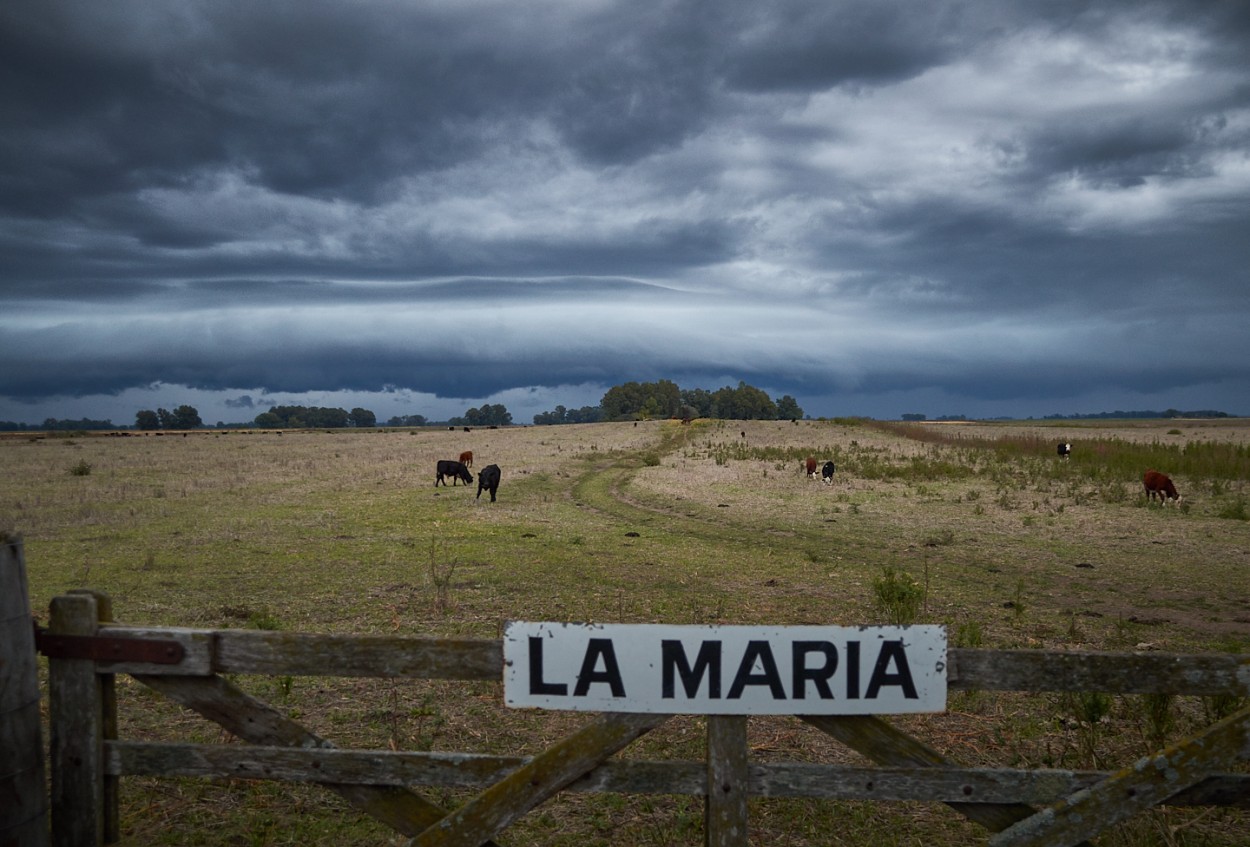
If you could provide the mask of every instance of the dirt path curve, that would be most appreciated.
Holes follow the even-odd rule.
[[[625,526],[645,526],[654,532],[700,538],[719,545],[730,544],[753,546],[759,543],[761,533],[767,534],[771,540],[786,539],[795,545],[819,541],[819,532],[805,533],[791,529],[781,530],[763,530],[743,526],[728,515],[724,517],[707,513],[694,513],[676,499],[663,504],[644,502],[630,493],[630,486],[638,471],[659,456],[680,449],[679,439],[670,437],[648,450],[595,461],[587,464],[571,488],[571,496],[578,507],[615,520]]]

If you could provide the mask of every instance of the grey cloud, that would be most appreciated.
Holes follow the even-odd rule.
[[[813,3],[416,4],[119,2],[100,4],[14,0],[0,8],[0,344],[0,420],[6,404],[182,387],[222,393],[224,409],[312,391],[413,392],[456,398],[665,378],[710,388],[741,379],[805,397],[939,396],[1013,405],[1105,395],[1219,392],[1207,406],[1249,410],[1243,323],[1250,309],[1250,180],[1243,169],[1250,111],[1249,14],[1240,3]]]

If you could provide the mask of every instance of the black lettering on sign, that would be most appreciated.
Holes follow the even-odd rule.
[[[838,667],[838,658],[837,649],[832,643],[823,641],[795,641],[792,646],[792,698],[805,699],[807,681],[814,683],[820,699],[829,700],[835,699],[828,683]],[[809,668],[806,664],[806,656],[812,653],[823,654],[824,660],[820,667]]]
[[[695,698],[705,676],[708,681],[708,699],[719,699],[721,695],[721,641],[702,641],[693,668],[689,663],[680,640],[661,639],[662,684],[661,697],[665,699],[673,699],[675,695],[676,676],[680,676],[686,698]]]
[[[846,699],[859,699],[860,695],[860,641],[847,641],[846,646]]]
[[[768,685],[774,698],[780,700],[786,699],[785,693],[769,642],[762,640],[750,640],[727,696],[731,700],[740,698],[746,685]],[[757,659],[761,665],[761,673],[753,673],[753,669]]]
[[[590,638],[587,649],[574,691],[572,696],[586,696],[592,683],[608,683],[613,697],[625,697],[625,691],[623,682],[611,639],[603,638]],[[601,657],[604,665],[603,670],[596,670]]]
[[[529,690],[531,695],[542,695],[567,696],[567,684],[550,683],[543,681],[543,638],[530,635],[528,639],[529,649]]]
[[[910,670],[902,640],[888,640],[883,642],[865,696],[869,699],[875,698],[883,685],[899,685],[903,690],[904,696],[908,699],[919,699]],[[887,672],[892,659],[897,669],[894,673]]]

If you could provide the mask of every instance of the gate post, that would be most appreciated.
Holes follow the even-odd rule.
[[[747,717],[709,715],[707,719],[707,778],[705,806],[705,844],[709,847],[745,847],[748,842],[748,775]]]
[[[22,541],[19,537],[0,531],[0,844],[18,847],[47,847],[49,841],[47,800],[39,702],[40,698],[37,660]]]
[[[93,659],[49,658],[49,678],[52,847],[94,847],[103,843],[104,829],[103,796],[103,721],[102,694]],[[97,599],[89,593],[55,597],[50,604],[49,635],[94,636],[98,629]]]

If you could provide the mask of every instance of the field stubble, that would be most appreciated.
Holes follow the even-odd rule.
[[[948,623],[953,641],[967,646],[1250,651],[1250,523],[1220,516],[1245,495],[1246,479],[1178,478],[1186,508],[1146,506],[1137,478],[1078,448],[1066,464],[1049,455],[1004,456],[978,443],[932,443],[848,422],[709,422],[701,420],[475,430],[326,431],[0,440],[0,527],[24,536],[34,610],[71,588],[90,587],[112,595],[118,617],[128,623],[495,638],[507,619],[691,623],[856,624],[883,620],[873,589],[886,567],[911,578],[922,593],[918,622]],[[497,684],[312,678],[235,680],[341,746],[531,754],[580,723],[576,716],[506,711]],[[952,693],[949,713],[897,721],[965,764],[1085,767],[1125,764],[1150,749],[1161,722],[1135,697],[1110,698],[1103,709],[1062,696]],[[125,835],[132,844],[375,843],[386,834],[311,787],[124,779]],[[509,833],[508,844],[700,844],[702,806],[695,798],[570,795],[543,805]],[[984,838],[943,808],[755,799],[750,820],[762,844],[807,844],[851,831],[862,844],[955,844]],[[1245,813],[1162,810],[1124,824],[1104,844],[1243,843]],[[121,681],[123,738],[221,741],[223,733],[128,680]],[[864,763],[856,755],[792,720],[752,720],[751,755],[762,760]],[[1135,444],[1182,438],[1166,427],[1062,429],[982,425],[958,431],[972,441],[1012,436]],[[434,487],[434,462],[466,450],[504,470],[497,504],[475,498],[475,487]],[[698,759],[702,754],[702,720],[678,717],[625,751],[626,757]],[[1225,705],[1181,697],[1165,708],[1170,738],[1193,729]],[[1246,444],[1250,426],[1193,429],[1196,439]],[[800,465],[808,455],[838,465],[832,486],[807,477]],[[465,793],[441,789],[430,798],[450,807]],[[232,811],[224,824],[213,803]]]

